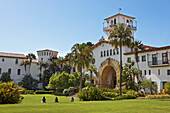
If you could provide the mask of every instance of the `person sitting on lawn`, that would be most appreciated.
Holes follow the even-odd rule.
[[[71,101],[72,102],[74,102],[74,98],[72,96]]]
[[[59,103],[57,102],[59,102],[57,96],[54,101],[55,102]]]
[[[42,103],[46,103],[46,98],[44,96],[41,102]]]

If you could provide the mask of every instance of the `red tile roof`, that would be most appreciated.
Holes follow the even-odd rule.
[[[0,57],[4,57],[13,58],[19,58],[24,59],[25,57],[25,55],[23,54],[10,53],[8,53],[0,52]]]
[[[170,49],[170,46],[166,46],[164,47],[151,47],[151,49],[143,50],[138,52],[138,53],[142,53],[154,51],[163,50]],[[130,52],[128,53],[124,53],[124,55],[127,55],[134,54],[134,52]]]
[[[103,43],[109,43],[109,41],[103,40],[100,41],[92,46],[92,49],[94,49]]]

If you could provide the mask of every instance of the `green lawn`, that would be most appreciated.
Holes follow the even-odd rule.
[[[136,100],[136,99],[131,100],[127,100],[107,101],[80,101],[77,99],[75,99],[75,102],[71,103],[70,100],[71,99],[70,97],[58,96],[59,102],[60,103],[53,103],[55,96],[53,95],[24,95],[25,98],[24,99],[22,103],[18,104],[8,104],[0,105],[0,113],[114,113],[120,113],[124,112],[133,113],[164,113],[168,112],[170,113],[170,99],[154,99],[150,100],[146,99],[140,99]],[[43,96],[45,96],[47,100],[47,103],[41,103],[41,100]]]

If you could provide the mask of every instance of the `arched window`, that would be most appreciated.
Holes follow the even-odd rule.
[[[107,56],[109,56],[109,50],[107,50]]]
[[[46,52],[44,52],[44,56],[46,56]]]
[[[110,49],[110,55],[112,55],[112,49]]]
[[[48,57],[48,53],[47,51],[47,55]]]
[[[106,56],[106,51],[104,51],[104,56]]]
[[[129,20],[127,20],[127,24],[129,24]]]
[[[114,19],[114,24],[116,24],[116,19]]]
[[[115,55],[115,49],[113,49],[113,55]]]
[[[103,51],[101,51],[101,57],[103,57]]]

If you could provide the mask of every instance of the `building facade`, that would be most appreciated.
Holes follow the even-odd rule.
[[[120,60],[119,55],[120,57],[120,52],[119,48],[120,47],[116,48],[110,44],[109,45],[109,40],[108,38],[112,30],[114,30],[114,25],[124,24],[125,27],[129,26],[130,27],[132,32],[132,36],[134,37],[134,33],[137,29],[136,25],[134,25],[135,21],[133,20],[136,18],[121,14],[117,14],[115,15],[105,19],[105,26],[103,29],[106,34],[106,40],[102,40],[97,43],[92,47],[93,49],[93,53],[95,61],[94,65],[95,64],[98,70],[98,73],[96,77],[95,84],[99,87],[116,88],[117,85],[118,87],[118,81],[120,77],[120,73],[119,64]],[[157,91],[160,92],[161,89],[164,89],[164,85],[166,82],[170,82],[170,46],[162,47],[153,47],[144,45],[145,50],[139,50],[138,59],[139,69],[140,67],[141,72],[141,76],[142,76],[147,79],[151,79],[158,87]],[[123,46],[122,49],[122,60],[123,64],[127,63],[127,59],[132,59],[130,60],[135,61],[135,57],[134,53],[132,49],[127,47],[128,46]]]

